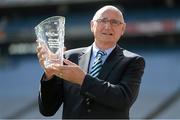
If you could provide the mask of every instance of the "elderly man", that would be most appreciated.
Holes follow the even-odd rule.
[[[137,97],[141,81],[141,78],[144,72],[145,63],[144,59],[140,56],[124,49],[117,45],[118,41],[124,33],[126,25],[121,11],[117,8],[113,6],[109,5],[103,7],[96,12],[91,22],[91,30],[94,36],[94,42],[91,46],[87,47],[79,48],[66,51],[64,55],[65,57],[63,66],[58,63],[49,68],[44,68],[44,57],[45,51],[42,46],[37,46],[37,54],[41,65],[44,69],[45,72],[41,80],[41,87],[39,97],[39,108],[41,113],[46,116],[50,116],[54,115],[63,102],[63,114],[62,118],[102,118],[100,119],[109,118],[122,118],[129,119],[129,112],[130,108],[135,101]]]

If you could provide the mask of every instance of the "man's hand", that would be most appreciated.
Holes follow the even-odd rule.
[[[44,65],[46,58],[49,54],[51,54],[47,46],[43,41],[39,40],[36,41],[38,45],[36,51],[37,51],[37,55],[39,60],[39,62],[42,68],[44,69],[46,77],[48,80],[53,77],[53,76],[55,72],[54,68],[52,67],[45,68],[45,65]]]
[[[56,72],[55,71],[56,76],[58,76],[63,79],[68,81],[74,83],[81,85],[82,85],[83,82],[86,74],[79,66],[72,62],[66,59],[64,59],[64,63],[67,65],[63,65],[63,66],[59,64],[60,65],[54,65],[53,68],[54,68]]]

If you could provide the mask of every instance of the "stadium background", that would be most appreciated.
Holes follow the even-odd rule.
[[[61,15],[66,17],[66,27],[65,44],[68,49],[91,45],[93,38],[89,28],[89,23],[95,12],[97,10],[104,5],[110,4],[120,8],[123,12],[127,26],[126,33],[120,41],[119,44],[123,47],[129,50],[137,53],[143,56],[146,60],[146,66],[145,73],[142,80],[140,92],[137,100],[130,111],[131,118],[144,119],[148,118],[157,119],[180,119],[180,39],[180,0],[2,0],[0,4],[0,119],[6,119],[10,118],[17,119],[26,119],[30,118],[35,119],[47,119],[39,113],[38,108],[37,99],[39,87],[39,80],[43,72],[39,64],[35,51],[36,46],[34,28],[38,23],[48,17],[56,15]],[[61,107],[56,115],[48,118],[60,118],[61,114]]]

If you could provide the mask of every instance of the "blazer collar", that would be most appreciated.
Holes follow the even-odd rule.
[[[123,57],[123,50],[118,44],[108,57],[104,63],[104,64],[101,70],[98,78],[103,79],[105,80],[112,70],[116,65]],[[92,46],[87,47],[83,52],[82,50],[82,54],[83,55],[79,56],[79,66],[86,72],[88,72],[88,68],[90,59],[92,52]]]
[[[123,57],[123,50],[118,44],[108,57],[104,63],[102,68],[99,74],[98,78],[101,79],[106,80],[106,79],[111,72],[112,70],[116,65]]]
[[[82,54],[83,55],[79,56],[79,65],[85,72],[89,72],[88,71],[89,62],[91,54],[92,46],[87,47],[83,52],[82,50]]]

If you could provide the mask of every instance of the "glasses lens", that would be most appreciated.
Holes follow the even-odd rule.
[[[102,18],[104,19],[97,19],[96,21],[100,23],[106,24],[107,22],[111,22],[109,23],[113,26],[117,26],[121,24],[122,24],[122,22],[118,20],[114,19],[107,20],[109,19],[106,18]]]

